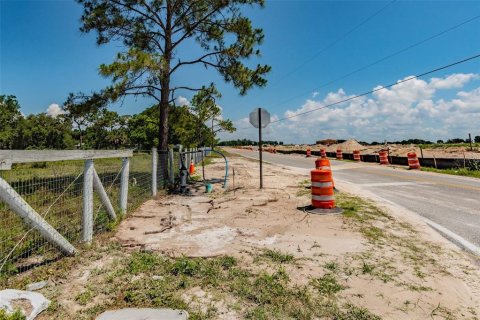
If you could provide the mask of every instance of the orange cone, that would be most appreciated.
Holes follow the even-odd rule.
[[[190,175],[193,174],[194,174],[195,170],[195,169],[193,161],[192,160],[190,164],[189,171]]]

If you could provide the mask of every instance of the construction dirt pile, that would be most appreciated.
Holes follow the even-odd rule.
[[[355,150],[363,150],[366,148],[360,144],[356,141],[357,140],[352,139],[339,144],[335,144],[328,147],[327,146],[327,151],[330,152],[335,152],[335,151],[340,149],[344,152],[352,152]]]

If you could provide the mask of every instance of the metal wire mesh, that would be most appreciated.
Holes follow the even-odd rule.
[[[0,171],[0,176],[11,185],[14,190],[51,225],[70,242],[78,242],[80,238],[81,226],[82,193],[83,181],[83,161],[70,161],[68,162],[21,164],[15,166],[11,171]],[[21,218],[9,209],[4,203],[0,201],[0,265],[3,265],[2,273],[9,273],[17,271],[23,271],[31,267],[59,257],[59,251],[43,239],[38,232],[23,222]]]
[[[130,161],[130,167],[129,190],[127,213],[135,210],[147,199],[151,197],[152,193],[152,158],[151,151],[136,151],[134,157]]]
[[[74,245],[81,241],[82,225],[83,193],[83,181],[84,161],[62,161],[56,162],[17,164],[9,171],[0,171],[0,176],[36,211],[63,236]],[[13,273],[21,272],[61,257],[60,251],[49,243],[35,230],[28,225],[4,203],[0,201],[0,276],[7,276]],[[152,195],[152,155],[150,151],[137,151],[130,160],[129,189],[128,196],[127,213],[134,211]],[[120,213],[120,194],[122,159],[95,159],[94,165],[101,182],[116,213]],[[94,234],[110,229],[113,224],[100,200],[98,193],[94,191]],[[158,180],[157,185],[159,189],[163,187],[163,169],[168,163],[168,158],[159,157],[157,172]]]

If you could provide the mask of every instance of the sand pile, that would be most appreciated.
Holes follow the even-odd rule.
[[[335,150],[340,149],[344,152],[352,152],[355,150],[362,150],[366,148],[360,144],[355,140],[353,138],[342,143],[329,146],[326,151],[332,152],[337,151]]]

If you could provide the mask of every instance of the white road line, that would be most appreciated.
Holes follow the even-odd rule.
[[[434,229],[445,237],[464,249],[478,256],[480,256],[480,248],[457,234],[442,226],[424,217],[423,216],[424,221]]]

